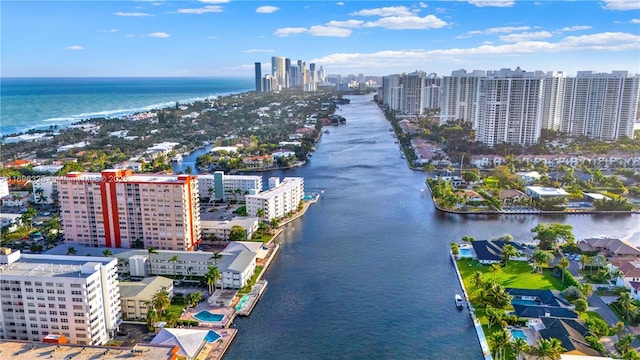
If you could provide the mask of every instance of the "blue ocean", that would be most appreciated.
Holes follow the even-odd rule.
[[[47,129],[55,125],[62,127],[84,119],[101,117],[114,118],[138,112],[172,106],[177,102],[184,104],[208,98],[253,90],[253,78],[168,78],[0,78],[0,135],[6,135],[33,129]]]

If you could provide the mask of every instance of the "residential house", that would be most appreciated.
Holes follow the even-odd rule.
[[[623,276],[616,279],[616,285],[627,288],[635,300],[640,300],[640,260],[632,259],[615,259],[611,261],[611,268],[619,269],[622,275]]]
[[[541,178],[541,175],[536,171],[531,171],[529,172],[516,172],[515,175],[517,175],[523,180],[524,184],[528,186],[533,184]]]
[[[540,319],[544,325],[544,329],[540,329],[538,333],[542,339],[548,339],[555,338],[560,340],[564,349],[566,350],[565,354],[574,355],[599,356],[599,352],[589,346],[585,338],[588,336],[593,335],[582,321],[575,319],[544,317]]]
[[[149,308],[148,304],[152,301],[154,295],[164,289],[172,299],[173,295],[173,280],[165,277],[157,276],[153,277],[149,277],[137,282],[119,282],[121,308],[123,313],[123,317],[129,320],[136,319],[146,319],[147,313]]]
[[[582,252],[597,252],[607,257],[640,258],[640,250],[632,244],[625,240],[603,237],[601,238],[592,238],[580,240],[577,244]]]
[[[522,203],[529,200],[529,196],[522,192],[516,189],[500,189],[498,197],[502,204],[515,204]]]
[[[526,186],[526,194],[534,198],[543,198],[564,197],[568,197],[569,195],[564,189],[558,188],[545,187],[535,186]]]
[[[524,250],[523,246],[518,243],[500,240],[478,240],[471,242],[472,246],[477,259],[481,264],[489,264],[501,262],[501,257],[504,246],[508,244],[514,246],[520,253]],[[526,260],[526,257],[520,256],[510,258],[513,260]]]

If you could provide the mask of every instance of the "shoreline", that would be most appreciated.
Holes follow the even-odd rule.
[[[431,189],[427,181],[424,182],[428,190],[435,209],[440,212],[448,214],[461,215],[465,216],[468,215],[491,216],[514,215],[609,215],[613,216],[620,215],[627,215],[631,216],[636,215],[640,215],[640,210],[622,211],[552,211],[536,210],[514,211],[507,212],[490,210],[484,211],[461,211],[441,208],[437,203],[431,191]]]

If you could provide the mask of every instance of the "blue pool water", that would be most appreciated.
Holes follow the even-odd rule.
[[[460,247],[459,252],[460,257],[468,257],[466,258],[472,257],[472,250],[469,248],[461,248]]]
[[[193,318],[197,319],[198,321],[205,322],[221,322],[224,317],[224,315],[220,314],[214,314],[207,311],[202,311],[198,313],[193,315]]]
[[[222,336],[218,335],[215,331],[209,331],[205,337],[204,339],[208,342],[210,343],[215,341],[221,337]]]
[[[520,305],[526,305],[530,306],[535,305],[540,305],[540,303],[534,300],[529,300],[515,299],[511,301],[512,306],[513,305],[517,304]]]
[[[527,340],[527,337],[523,331],[518,329],[512,329],[510,330],[512,334],[514,339],[516,339],[520,338],[526,340]]]
[[[244,295],[238,303],[236,307],[236,311],[240,311],[242,308],[244,304],[248,299],[249,297],[248,295]]]

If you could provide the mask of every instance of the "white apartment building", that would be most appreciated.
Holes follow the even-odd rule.
[[[424,98],[424,90],[426,73],[421,71],[416,71],[402,76],[402,92],[401,111],[405,114],[412,114],[417,115],[422,114],[424,106],[423,104]]]
[[[384,105],[388,106],[389,109],[394,110],[400,110],[400,107],[402,95],[401,76],[397,74],[394,75],[384,76],[382,80],[382,100]]]
[[[254,195],[260,193],[263,188],[263,180],[262,176],[252,175],[225,175],[223,171],[217,171],[213,174],[203,175],[198,175],[198,191],[200,199],[213,198],[212,200],[223,201],[235,200],[240,201],[244,201],[246,195]]]
[[[133,247],[137,241],[143,241],[145,248],[152,247],[171,250],[194,250],[200,241],[200,223],[198,187],[197,176],[185,175],[135,174],[129,170],[106,170],[101,173],[86,173],[72,172],[57,180],[64,233],[66,242],[96,247],[123,248]]]
[[[268,221],[274,218],[278,219],[284,217],[289,213],[297,211],[298,206],[304,195],[304,179],[301,177],[285,177],[282,182],[266,191],[259,194],[246,196],[246,207],[248,216],[258,216],[258,210],[262,209],[265,213],[261,218]],[[276,178],[269,178],[270,184],[277,184]]]
[[[477,140],[489,146],[501,143],[528,145],[537,143],[541,132],[544,83],[544,74],[540,72],[526,72],[519,68],[515,70],[505,69],[488,73],[487,77],[480,79],[480,87],[478,95],[477,122]]]
[[[560,126],[562,121],[562,111],[564,103],[564,97],[568,94],[564,91],[565,87],[566,77],[563,72],[548,72],[545,79],[544,88],[544,97],[542,119],[542,129],[560,130]]]
[[[0,177],[0,198],[4,197],[9,195],[9,191],[8,180],[6,177]]]
[[[40,177],[36,179],[32,180],[33,189],[31,201],[35,204],[39,205],[50,204],[54,203],[58,194],[56,179],[58,177],[49,176],[47,177]]]
[[[452,72],[451,76],[444,76],[442,79],[441,92],[440,120],[440,124],[445,124],[449,121],[462,120],[466,122],[473,122],[475,129],[477,125],[475,119],[476,109],[476,105],[479,88],[480,79],[486,76],[486,71],[475,70],[470,73],[463,69]]]
[[[113,258],[78,256],[23,254],[2,247],[0,254],[0,338],[22,340],[40,341],[49,334],[63,334],[71,343],[83,345],[101,345],[108,341],[121,323],[121,310],[117,274],[117,260]]]
[[[566,82],[561,126],[560,130],[574,136],[581,135],[600,140],[614,140],[624,137],[633,137],[633,124],[640,105],[640,75],[630,76],[627,71],[614,71],[610,74],[587,71],[578,71],[576,77],[567,78]]]
[[[229,236],[234,226],[239,226],[243,228],[246,234],[246,239],[251,239],[258,229],[259,219],[258,217],[235,217],[230,220],[201,220],[201,224],[203,243],[208,243],[213,236],[219,241],[229,241]]]

